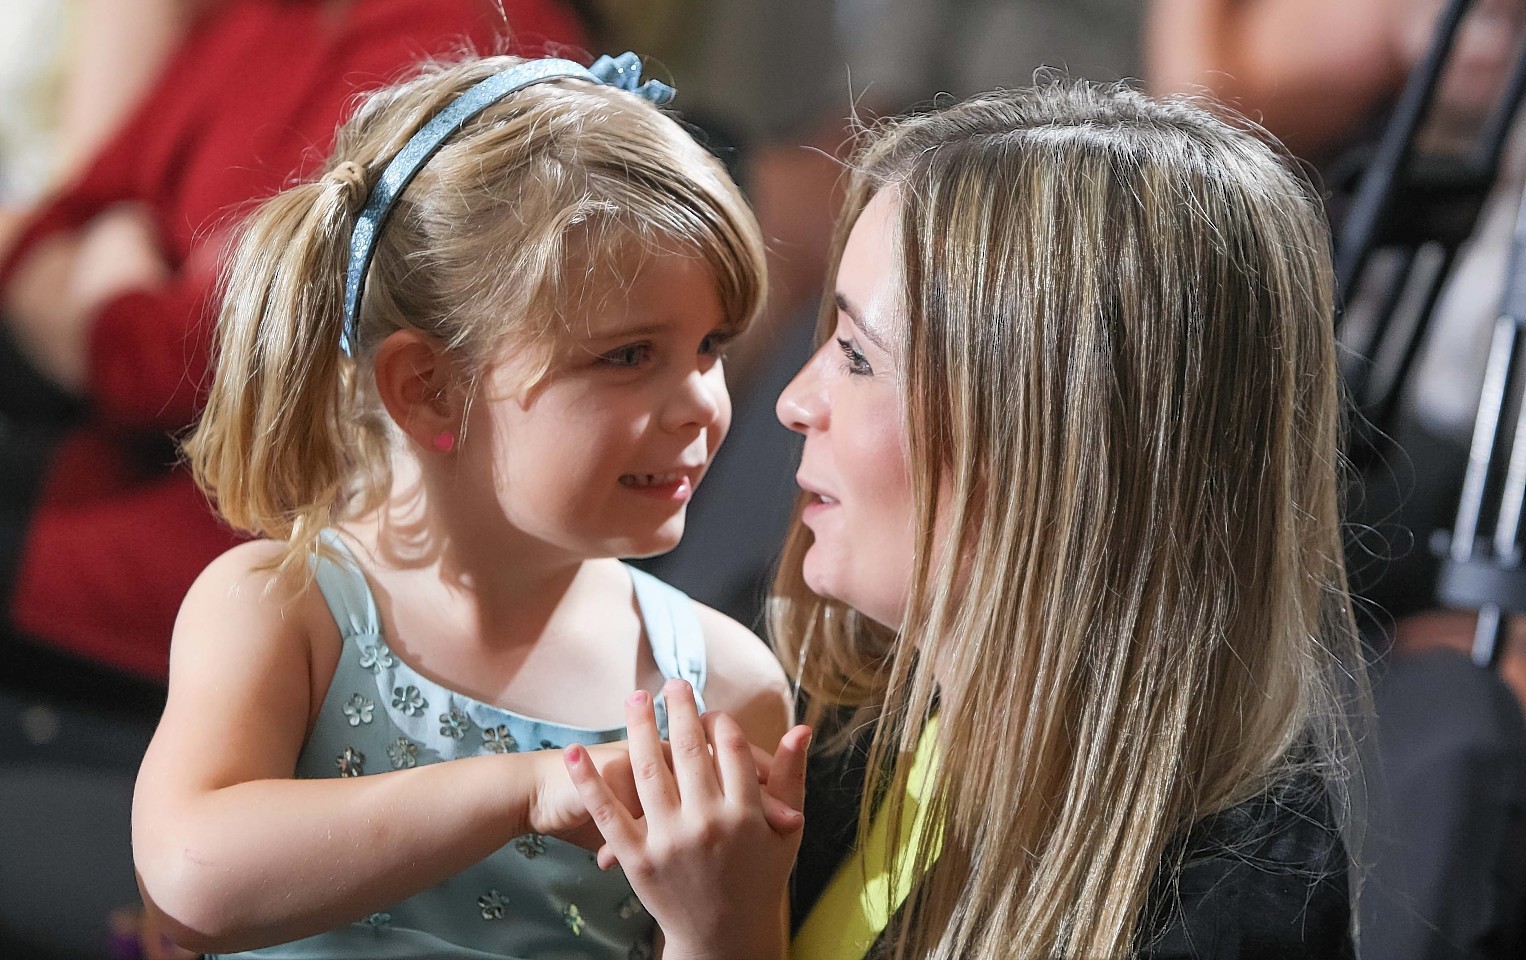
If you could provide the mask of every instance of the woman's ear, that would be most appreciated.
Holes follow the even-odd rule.
[[[376,386],[381,402],[393,420],[420,448],[445,452],[452,448],[460,431],[465,404],[464,391],[453,366],[439,342],[415,330],[399,330],[389,335],[378,348],[374,365]]]

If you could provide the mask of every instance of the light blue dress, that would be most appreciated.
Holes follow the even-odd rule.
[[[516,838],[481,862],[416,895],[354,923],[306,939],[236,955],[285,960],[328,958],[521,958],[537,960],[639,960],[651,957],[655,925],[619,871],[600,872],[590,852],[550,837],[530,834]],[[314,559],[317,581],[344,638],[342,653],[311,736],[299,755],[297,778],[361,776],[483,754],[554,749],[574,743],[589,745],[624,739],[625,729],[592,730],[545,722],[472,699],[423,677],[388,648],[382,635],[374,596],[342,540],[330,530],[324,540],[346,560]],[[665,677],[687,679],[700,697],[706,680],[703,638],[688,596],[640,571],[628,567],[653,658]],[[659,697],[657,718],[665,730],[665,714]]]

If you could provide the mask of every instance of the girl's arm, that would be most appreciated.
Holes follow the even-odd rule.
[[[555,752],[480,757],[349,779],[293,780],[295,765],[328,675],[315,684],[314,651],[339,638],[316,585],[299,591],[284,589],[259,567],[281,549],[273,543],[250,543],[229,552],[210,566],[191,589],[175,626],[168,705],[139,773],[133,813],[134,856],[144,897],[165,915],[171,938],[195,950],[223,952],[288,941],[348,923],[411,895],[480,860],[515,836],[531,831],[563,834],[587,819]],[[615,765],[624,747],[596,748],[594,762]]]
[[[711,712],[701,722],[689,684],[674,680],[665,686],[672,758],[665,759],[649,695],[640,690],[627,701],[630,757],[643,816],[635,819],[610,788],[584,747],[571,747],[565,753],[568,769],[606,843],[599,862],[607,868],[615,859],[663,933],[663,960],[779,960],[787,951],[786,886],[802,835],[805,768],[809,728],[795,727],[782,738],[769,770],[766,787],[760,788],[751,744],[737,723],[724,713]]]

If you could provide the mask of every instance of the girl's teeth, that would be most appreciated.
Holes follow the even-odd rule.
[[[659,475],[647,474],[645,475],[625,475],[620,478],[620,482],[624,485],[632,487],[640,487],[667,484],[676,482],[681,478],[682,474],[665,474]]]

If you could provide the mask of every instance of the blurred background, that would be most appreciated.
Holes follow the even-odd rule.
[[[842,167],[857,124],[981,90],[1060,75],[1132,83],[1156,93],[1213,96],[1267,128],[1311,175],[1329,206],[1344,305],[1338,323],[1351,401],[1349,563],[1376,669],[1376,721],[1367,737],[1359,877],[1363,959],[1526,957],[1526,620],[1518,532],[1526,463],[1516,331],[1526,317],[1526,244],[1518,239],[1526,154],[1516,108],[1523,95],[1523,0],[207,0],[7,0],[0,21],[0,957],[79,958],[175,955],[140,921],[127,829],[133,776],[162,702],[169,637],[179,600],[201,567],[237,539],[217,521],[178,464],[173,442],[197,416],[219,258],[229,229],[248,205],[317,168],[355,95],[398,75],[419,58],[463,49],[590,54],[636,49],[680,90],[674,106],[731,168],[754,204],[770,244],[772,287],[767,317],[727,362],[737,412],[732,434],[694,504],[682,547],[643,565],[761,631],[762,598],[792,503],[795,443],[773,417],[773,399],[810,351]]]

